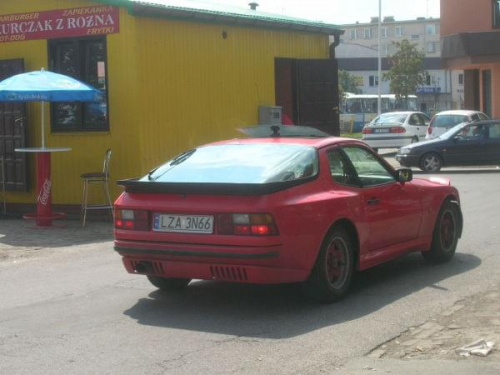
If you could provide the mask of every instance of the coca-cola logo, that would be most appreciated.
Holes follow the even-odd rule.
[[[41,188],[39,193],[38,200],[41,204],[46,205],[47,205],[49,198],[51,190],[51,181],[48,179],[46,179],[43,184]]]

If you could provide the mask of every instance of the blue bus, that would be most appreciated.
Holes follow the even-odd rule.
[[[365,124],[374,119],[377,115],[378,111],[377,112],[378,95],[360,94],[355,94],[347,93],[341,103],[340,121],[341,125],[341,132],[361,132]],[[381,97],[381,112],[404,111],[418,111],[419,105],[417,96],[409,94],[407,104],[405,99],[397,99],[395,94],[383,94]]]

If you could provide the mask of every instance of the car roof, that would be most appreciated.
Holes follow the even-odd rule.
[[[318,149],[332,145],[340,145],[355,144],[365,146],[367,145],[363,142],[352,138],[332,137],[318,138],[290,137],[277,137],[255,138],[239,138],[214,142],[202,146],[225,145],[240,145],[263,144],[285,144],[311,146]]]
[[[471,124],[471,123],[466,124],[468,125],[487,125],[498,124],[500,123],[500,119],[490,119],[488,120],[484,120],[476,121]]]
[[[388,115],[405,114],[417,113],[421,113],[423,112],[415,111],[396,111],[392,112],[385,112],[380,114],[383,115]]]
[[[482,113],[481,111],[473,110],[446,110],[448,111],[443,111],[435,114],[436,116],[445,115],[470,115],[475,114]]]

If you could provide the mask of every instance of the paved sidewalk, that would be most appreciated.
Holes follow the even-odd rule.
[[[86,227],[82,227],[79,221],[75,220],[62,220],[54,221],[53,227],[37,227],[34,221],[29,221],[18,218],[12,218],[0,215],[0,262],[5,261],[15,261],[32,257],[43,256],[47,256],[55,252],[67,251],[68,247],[72,247],[77,245],[94,243],[113,240],[113,224],[109,221],[92,221],[87,223]]]
[[[377,374],[412,375],[500,375],[500,286],[492,286],[491,290],[458,302],[453,306],[436,317],[418,327],[412,327],[401,335],[381,345],[373,350],[365,357],[352,360],[332,373],[336,375],[366,375],[371,373]],[[495,342],[493,349],[486,357],[475,356],[463,357],[455,353],[455,349],[481,339]]]
[[[481,339],[495,342],[495,349],[485,358],[473,356],[465,360],[471,361],[488,362],[494,361],[500,363],[500,295],[498,285],[495,289],[459,302],[430,321],[418,327],[412,327],[401,335],[371,352],[369,356],[373,358],[414,359],[422,360],[433,359],[446,359],[453,360],[465,358],[457,355],[455,349]]]

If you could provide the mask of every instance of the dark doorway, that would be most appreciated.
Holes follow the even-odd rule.
[[[480,110],[480,95],[479,74],[479,70],[464,70],[464,96],[465,108],[471,110]]]
[[[16,148],[27,147],[26,140],[26,105],[23,103],[0,102],[0,158],[3,158],[5,166],[5,186],[7,191],[28,191],[28,186],[27,175],[28,169],[27,165],[26,154],[21,152],[14,152]],[[12,60],[0,60],[0,81],[14,75],[24,72],[24,63],[22,59],[16,59]]]
[[[482,71],[482,88],[483,108],[483,112],[491,118],[492,114],[492,110],[491,89],[492,89],[491,82],[491,70],[486,70]]]
[[[295,59],[285,59],[279,58],[275,60],[275,95],[276,105],[281,106],[282,108],[282,113],[283,117],[287,116],[293,124],[297,124],[297,119],[295,110],[296,106],[295,95],[296,90],[294,78],[296,74],[295,67]]]
[[[275,64],[276,105],[283,107],[283,113],[289,115],[295,124],[313,127],[333,135],[340,135],[339,121],[338,72],[337,60],[331,59],[309,59],[305,60],[283,59],[276,59]]]

